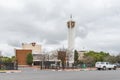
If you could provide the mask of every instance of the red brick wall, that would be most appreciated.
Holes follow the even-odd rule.
[[[32,53],[32,50],[26,50],[22,49],[20,50],[16,50],[16,56],[18,64],[19,65],[27,65],[26,60],[27,55],[28,53]]]

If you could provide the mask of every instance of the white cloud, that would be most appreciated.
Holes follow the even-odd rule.
[[[73,13],[73,18],[76,22],[76,42],[75,47],[80,50],[84,47],[88,50],[106,51],[114,54],[115,53],[119,53],[119,49],[120,45],[119,40],[120,40],[119,36],[120,32],[119,33],[120,27],[120,22],[119,24],[120,18],[120,4],[119,6],[120,1],[118,0],[50,0],[27,0],[1,0],[0,3],[0,42],[2,45],[0,45],[0,50],[6,55],[12,55],[14,54],[7,49],[15,50],[14,49],[14,48],[20,46],[20,43],[25,42],[37,42],[41,44],[45,47],[50,50],[57,48],[62,47],[63,44],[66,48],[67,46],[67,28],[66,23],[69,19],[69,15]],[[2,46],[4,45],[8,45],[6,46]]]

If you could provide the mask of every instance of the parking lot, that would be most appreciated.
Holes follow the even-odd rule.
[[[90,70],[80,71],[63,71],[47,70],[32,69],[30,68],[25,68],[21,69],[22,71],[23,72],[15,73],[0,73],[0,80],[120,80],[120,71],[119,69],[115,70],[110,70],[102,71],[104,70],[100,71],[96,70],[88,71]]]

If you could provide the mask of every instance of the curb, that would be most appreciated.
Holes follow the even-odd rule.
[[[5,71],[0,71],[0,73],[18,73],[22,71],[20,70],[3,70]]]
[[[54,71],[95,71],[97,69],[66,69],[64,70],[51,70]]]

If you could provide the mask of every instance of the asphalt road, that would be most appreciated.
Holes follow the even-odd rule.
[[[47,70],[44,70],[40,71],[42,70],[29,69],[25,69],[23,70],[22,68],[22,72],[18,73],[0,73],[0,80],[120,80],[120,70],[115,70],[99,71],[53,71],[49,70],[45,71]]]

